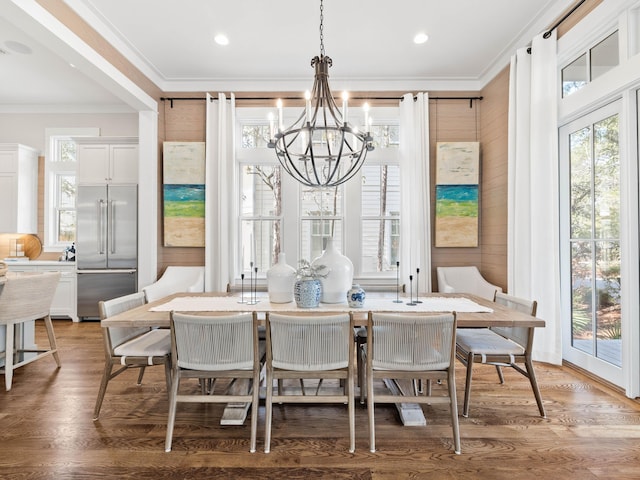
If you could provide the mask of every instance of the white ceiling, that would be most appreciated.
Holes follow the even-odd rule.
[[[309,60],[319,53],[319,0],[64,0],[71,7],[115,46],[164,91],[268,91],[309,89],[313,75]],[[330,75],[333,88],[356,90],[478,90],[508,63],[510,55],[555,21],[574,1],[567,0],[324,0],[324,42],[326,54],[334,60]],[[66,51],[56,34],[56,27],[33,15],[39,8],[35,0],[0,0],[0,61],[0,107],[86,105],[106,109],[127,103],[94,68],[87,68],[82,61],[74,69],[69,64],[79,53]],[[215,44],[213,38],[216,33],[225,33],[231,41],[225,48]],[[430,39],[422,46],[411,42],[417,32],[426,32]],[[27,46],[30,52],[22,53],[19,45]]]

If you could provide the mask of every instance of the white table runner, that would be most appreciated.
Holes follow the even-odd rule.
[[[155,312],[166,311],[187,311],[191,312],[202,311],[235,312],[244,312],[251,311],[264,312],[268,311],[277,312],[351,312],[365,311],[388,312],[471,312],[492,313],[493,309],[481,305],[466,298],[438,297],[420,297],[421,303],[414,305],[407,305],[408,298],[401,298],[403,303],[395,303],[392,298],[376,298],[366,299],[363,308],[350,308],[346,302],[337,304],[327,304],[321,303],[317,308],[298,308],[294,302],[284,304],[278,303],[271,303],[266,295],[258,295],[256,304],[240,303],[241,296],[188,296],[175,298],[165,303],[148,309]],[[245,302],[250,299],[249,295],[244,295]]]

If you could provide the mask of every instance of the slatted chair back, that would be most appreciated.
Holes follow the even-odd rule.
[[[225,370],[243,369],[250,370],[254,365],[254,350],[253,317],[252,313],[247,313],[206,317],[172,312],[172,322],[174,342],[175,360],[178,367],[187,369],[216,371]]]
[[[522,346],[526,351],[532,349],[533,335],[533,327],[490,327],[490,329],[504,337],[512,340]],[[500,292],[496,292],[494,300],[495,302],[529,315],[535,316],[537,311],[537,301],[533,300],[524,299]]]
[[[408,316],[380,313],[372,315],[372,323],[370,327],[373,331],[374,336],[372,364],[374,369],[397,369],[413,371],[436,370],[442,370],[448,368],[452,363],[455,355],[451,353],[455,351],[454,318],[453,314],[433,315],[414,315]]]
[[[15,324],[43,318],[49,316],[51,306],[60,277],[60,272],[44,272],[46,273],[22,274],[8,278],[0,292],[0,324]]]
[[[344,338],[351,338],[350,318],[348,314],[313,316],[280,315],[271,313],[269,317],[269,321],[271,340],[271,362],[274,368],[303,371],[332,370],[348,367],[349,362],[349,345]]]
[[[99,305],[100,319],[104,319],[132,309],[145,304],[145,296],[143,292],[138,292],[105,301],[100,301]],[[150,330],[150,327],[108,327],[104,333],[108,336],[104,339],[108,341],[107,350],[110,356],[116,347]]]

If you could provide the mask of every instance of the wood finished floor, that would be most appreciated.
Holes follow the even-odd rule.
[[[346,409],[339,406],[275,406],[271,454],[263,454],[264,408],[260,406],[258,453],[249,454],[249,421],[243,426],[219,426],[221,406],[195,404],[179,407],[172,452],[164,453],[168,401],[165,392],[162,367],[148,369],[142,387],[135,386],[136,371],[127,372],[110,383],[99,421],[92,422],[92,412],[103,366],[103,350],[98,322],[75,323],[59,320],[54,322],[63,365],[58,371],[52,358],[43,359],[16,370],[11,392],[0,389],[0,477],[4,479],[269,479],[496,479],[640,479],[640,405],[565,368],[536,364],[537,373],[548,418],[540,418],[527,380],[509,369],[505,370],[506,384],[500,387],[493,367],[476,367],[470,419],[460,417],[462,455],[454,455],[447,407],[426,405],[427,427],[401,427],[394,406],[376,407],[378,452],[369,453],[366,408],[356,407],[357,451],[349,454]],[[458,404],[462,403],[464,372],[458,364],[457,376]],[[36,328],[38,343],[45,343],[44,329],[40,321]]]

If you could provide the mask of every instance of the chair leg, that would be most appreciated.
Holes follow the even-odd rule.
[[[358,345],[356,356],[357,354],[358,372],[358,381],[360,393],[360,404],[363,405],[365,404],[366,392],[366,361],[365,342]]]
[[[103,373],[103,375],[100,386],[94,409],[94,413],[93,420],[98,420],[101,407],[106,391],[108,383],[111,377],[111,373],[113,368],[113,365],[111,361],[107,360],[105,363],[105,367]]]
[[[255,453],[256,449],[257,428],[258,418],[259,397],[260,385],[260,375],[259,370],[255,375],[254,373],[252,388],[253,388],[252,395],[251,427],[250,450],[251,453]]]
[[[178,389],[180,381],[180,375],[178,371],[176,371],[172,382],[171,389],[169,404],[169,412],[167,424],[167,430],[165,442],[165,452],[170,452],[171,450],[173,433],[175,421],[177,406],[177,401]]]
[[[8,323],[6,326],[5,362],[5,381],[6,391],[10,391],[12,386],[13,369],[14,357],[14,324]]]
[[[45,325],[48,338],[50,345],[50,349],[59,369],[61,366],[61,362],[59,357],[55,335],[51,318],[48,314],[44,319],[44,323]]]
[[[145,370],[145,366],[141,366],[140,369],[137,381],[137,385],[139,386],[142,384],[142,380],[144,375]]]
[[[452,427],[454,439],[454,450],[456,454],[461,454],[461,449],[459,427],[457,405],[457,397],[455,384],[454,367],[452,364],[449,371],[448,384],[450,400],[450,406],[452,422]]]
[[[169,356],[165,361],[164,365],[165,369],[165,379],[168,397],[170,394],[172,381],[171,378],[171,370],[172,372],[171,360]]]
[[[469,352],[467,359],[467,364],[465,388],[464,400],[463,411],[463,415],[465,418],[468,417],[469,409],[469,403],[471,388],[472,375],[474,359],[474,354]]]
[[[535,375],[532,361],[530,357],[525,359],[525,363],[529,378],[538,407],[540,415],[544,418],[546,418],[546,413],[542,401],[541,396]]]
[[[264,453],[270,453],[271,431],[272,422],[273,382],[273,374],[267,369],[266,385],[265,406],[265,438]],[[280,395],[280,384],[281,380],[279,378],[278,383],[278,392]]]
[[[368,413],[369,433],[370,452],[374,453],[376,448],[375,445],[375,430],[374,407],[373,380],[371,372],[367,371],[367,409]]]
[[[498,376],[501,384],[503,384],[505,383],[503,374],[502,369],[500,365],[495,365]]]

